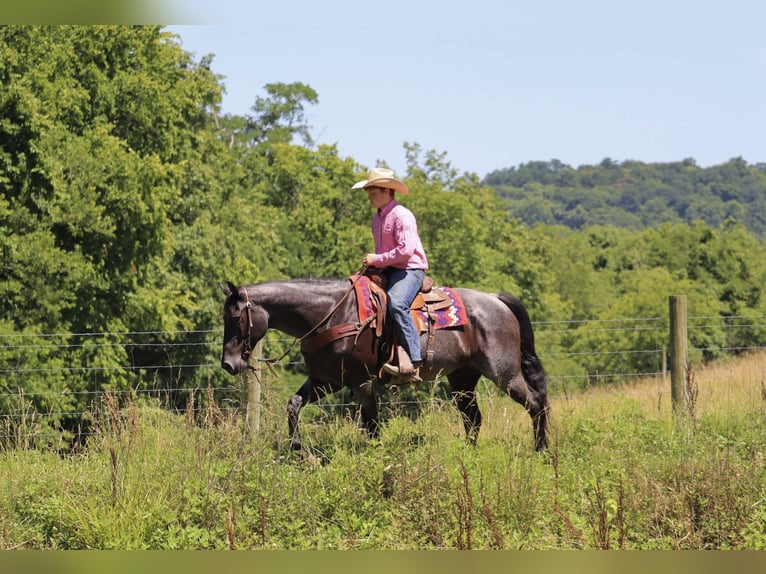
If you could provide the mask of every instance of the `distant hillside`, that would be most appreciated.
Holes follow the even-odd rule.
[[[577,230],[585,226],[610,224],[637,230],[668,222],[689,222],[699,219],[715,227],[730,219],[743,223],[761,238],[766,237],[766,163],[748,164],[741,158],[735,158],[723,164],[706,168],[698,167],[692,158],[680,162],[651,164],[635,161],[616,162],[606,158],[598,165],[573,168],[557,160],[531,162],[514,167],[494,171],[485,177],[484,183],[494,188],[497,194],[508,201],[511,213],[530,225],[538,223],[564,225]]]

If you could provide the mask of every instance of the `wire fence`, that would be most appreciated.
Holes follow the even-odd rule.
[[[204,398],[212,394],[225,406],[240,410],[245,389],[242,378],[224,375],[218,359],[222,343],[222,329],[168,332],[20,333],[0,334],[0,405],[16,405],[16,412],[0,412],[0,424],[10,427],[27,414],[24,404],[45,405],[45,413],[36,412],[38,416],[56,418],[85,416],[88,405],[98,404],[106,394],[154,397],[162,400],[168,409],[204,409]],[[664,316],[622,319],[533,322],[538,353],[548,372],[549,388],[565,390],[575,382],[587,379],[587,384],[607,384],[666,374],[668,321]],[[766,316],[748,315],[729,317],[688,317],[689,338],[697,340],[696,351],[715,356],[761,350],[766,330]],[[305,367],[295,353],[271,370],[264,369],[264,382],[273,396],[294,392],[296,376]],[[264,352],[265,356],[275,356],[294,341],[270,332]],[[331,394],[320,403],[320,408],[329,409],[355,408],[350,395],[338,397]],[[392,395],[385,400],[390,408],[407,408],[412,400]],[[107,384],[116,375],[134,376],[130,386],[119,388]],[[92,364],[88,360],[112,352],[120,359]],[[581,342],[585,340],[599,341],[596,351]],[[591,370],[582,368],[583,363],[599,365]],[[54,360],[31,360],[41,357],[53,356]],[[63,353],[67,357],[68,365],[58,357]],[[637,365],[641,368],[625,369],[623,365]],[[46,387],[47,378],[58,383]],[[86,388],[81,384],[84,376],[87,380]],[[192,372],[195,383],[189,383]]]

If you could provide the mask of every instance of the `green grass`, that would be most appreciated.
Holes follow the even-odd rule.
[[[231,420],[211,407],[195,421],[159,409],[156,405],[106,401],[94,416],[96,432],[85,452],[64,456],[42,449],[13,449],[0,452],[0,547],[32,549],[535,549],[766,549],[766,406],[761,355],[694,374],[695,402],[692,415],[672,416],[669,393],[661,381],[650,380],[626,387],[593,389],[580,395],[552,397],[551,447],[547,454],[533,453],[531,424],[525,411],[487,386],[480,394],[485,423],[477,447],[467,446],[456,410],[449,405],[425,404],[418,418],[394,417],[386,422],[379,441],[368,441],[350,419],[303,417],[303,434],[310,456],[288,451],[283,408],[264,412],[260,434],[252,437],[239,418]]]

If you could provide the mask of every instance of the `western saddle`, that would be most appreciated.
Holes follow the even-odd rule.
[[[359,301],[359,321],[337,325],[301,341],[301,351],[306,352],[314,352],[339,339],[353,336],[357,339],[366,328],[373,329],[378,341],[384,336],[387,320],[387,296],[383,277],[377,273],[367,273],[363,275],[354,275],[349,278],[352,283],[352,289],[362,285],[362,281],[367,281],[372,312],[368,313],[362,311],[364,302]],[[438,287],[434,287],[432,278],[426,276],[420,290],[410,307],[416,326],[420,332],[428,332],[425,354],[425,365],[429,370],[433,364],[433,340],[436,332],[435,317],[438,311],[449,308],[453,303],[449,295]],[[399,347],[394,339],[390,345],[388,360],[392,359]],[[425,313],[428,321],[424,321],[418,311]],[[356,295],[359,300],[361,291],[357,288]],[[379,372],[379,378],[383,378]]]

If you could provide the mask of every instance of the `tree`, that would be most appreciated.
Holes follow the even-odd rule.
[[[76,26],[30,27],[0,26],[0,150],[0,222],[3,262],[0,277],[10,296],[0,304],[15,329],[36,328],[50,333],[117,332],[184,328],[193,324],[189,318],[199,303],[168,263],[176,246],[175,227],[194,218],[195,184],[189,184],[189,167],[204,159],[198,154],[199,135],[212,127],[205,108],[220,101],[221,87],[208,69],[198,66],[157,26]],[[125,369],[126,353],[119,345],[85,344],[77,356],[83,365],[105,367],[104,388],[123,388],[134,385],[136,376]],[[39,360],[76,366],[66,346],[39,356]],[[90,381],[73,376],[67,379],[68,389],[91,388]]]
[[[281,272],[288,277],[338,277],[345,276],[357,270],[369,239],[369,206],[365,193],[350,188],[355,180],[356,165],[352,160],[339,158],[335,146],[322,145],[315,151],[302,147],[282,143],[273,145],[269,151],[269,170],[255,189],[264,199],[264,204],[280,213],[275,226],[284,247],[284,256],[280,262]]]
[[[248,120],[245,130],[252,144],[267,143],[273,144],[282,143],[291,143],[296,136],[300,137],[305,146],[310,147],[314,144],[310,132],[310,127],[306,122],[305,112],[304,108],[306,104],[318,104],[318,93],[308,85],[298,82],[288,83],[267,83],[264,87],[267,93],[267,97],[257,96],[252,109],[256,115]]]
[[[509,210],[530,226],[538,223],[563,224],[574,229],[595,225],[611,224],[634,229],[651,228],[667,221],[690,222],[699,218],[709,225],[720,226],[729,218],[736,218],[760,236],[766,233],[766,175],[756,165],[750,166],[740,158],[735,158],[724,164],[702,169],[690,157],[676,163],[648,164],[631,160],[619,163],[606,157],[598,166],[583,166],[573,169],[554,160],[550,162],[529,162],[518,167],[495,171],[486,176],[484,182],[492,187],[499,196],[508,199]]]

